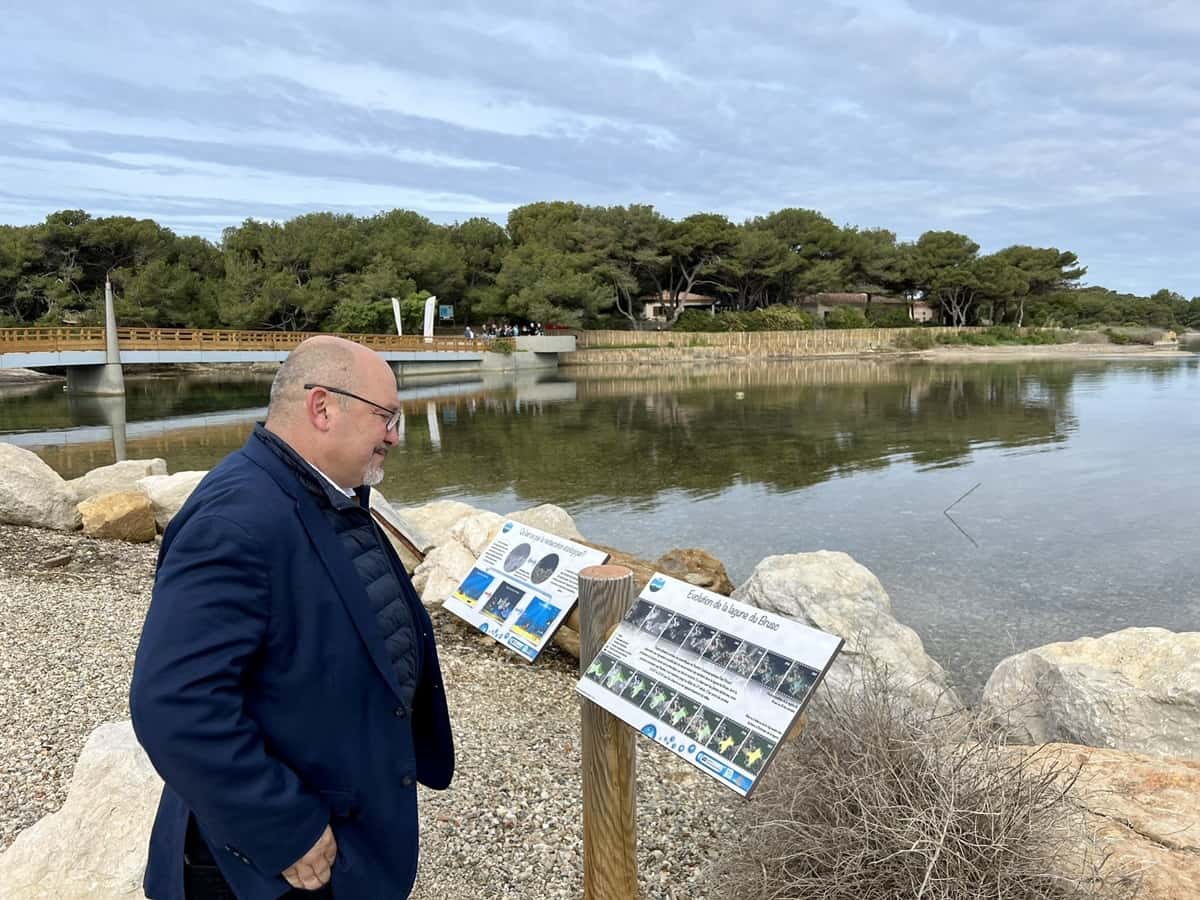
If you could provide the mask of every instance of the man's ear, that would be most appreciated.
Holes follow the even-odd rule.
[[[318,431],[327,432],[332,428],[328,411],[330,400],[328,392],[320,388],[313,388],[308,392],[305,403],[307,415],[311,425]]]

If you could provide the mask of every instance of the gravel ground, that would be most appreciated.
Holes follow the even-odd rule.
[[[458,900],[462,898],[574,898],[582,895],[582,839],[577,661],[553,648],[531,667],[439,610],[434,618],[456,737],[458,774],[448,792],[422,791],[422,860],[414,900]],[[99,724],[128,717],[126,694],[139,630],[149,599],[156,547],[129,545],[46,531],[0,526],[0,851],[24,828],[61,805],[76,759],[88,734]],[[643,898],[718,900],[722,893],[706,884],[705,864],[713,851],[727,845],[730,814],[744,802],[664,750],[638,740],[638,855]]]
[[[102,723],[128,718],[127,693],[139,628],[149,600],[156,546],[94,540],[80,535],[0,525],[0,849],[8,847],[18,832],[61,805],[76,761],[89,732]]]

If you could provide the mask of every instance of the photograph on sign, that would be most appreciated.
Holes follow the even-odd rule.
[[[474,566],[443,605],[447,609],[528,660],[534,660],[569,613],[578,596],[578,572],[585,567],[604,563],[608,558],[606,553],[513,521],[505,521],[497,537],[485,548]]]
[[[789,732],[843,645],[840,638],[656,572],[577,684],[577,691],[742,796],[749,796],[780,742]]]

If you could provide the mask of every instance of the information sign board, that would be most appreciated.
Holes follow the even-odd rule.
[[[578,599],[578,572],[587,566],[603,564],[608,558],[606,553],[513,521],[505,521],[498,535],[485,549],[444,607],[528,660],[534,660],[551,638]]]
[[[578,683],[577,691],[742,796],[748,796],[827,671],[843,644],[842,639],[656,572]]]

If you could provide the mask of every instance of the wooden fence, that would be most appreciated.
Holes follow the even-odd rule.
[[[576,331],[577,350],[606,349],[693,348],[698,347],[722,348],[734,355],[774,355],[785,352],[806,353],[826,353],[849,352],[877,347],[895,346],[904,335],[926,334],[936,339],[937,335],[984,330],[980,328],[921,327],[905,328],[822,329],[818,330],[738,332],[620,331]]]

